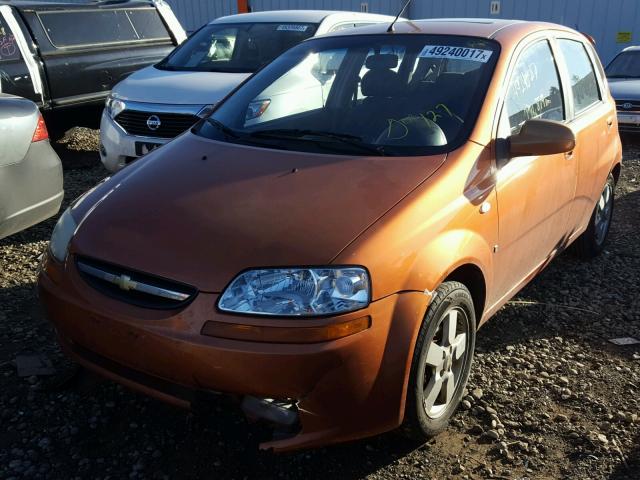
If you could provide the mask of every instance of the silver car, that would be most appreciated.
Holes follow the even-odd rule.
[[[203,116],[207,115],[215,105],[246,78],[289,48],[308,38],[326,33],[380,23],[389,23],[395,18],[391,16],[357,12],[301,10],[279,10],[239,14],[217,18],[197,31],[161,62],[138,71],[116,85],[107,101],[102,115],[100,131],[100,154],[102,162],[109,171],[114,172],[148,152],[164,144],[191,127]],[[316,54],[317,67],[311,76],[294,72],[262,97],[251,103],[247,118],[251,124],[295,112],[296,107],[305,112],[315,105],[321,107],[333,80],[332,63],[328,57],[320,59]],[[305,82],[307,95],[294,99],[287,92],[299,82]]]
[[[61,162],[49,143],[46,126],[37,106],[31,100],[0,93],[0,239],[27,228],[56,214],[60,207],[63,197],[63,175]]]
[[[606,73],[611,93],[616,102],[618,122],[620,132],[631,132],[636,133],[640,132],[640,46],[633,46],[625,49],[616,56],[606,68]]]

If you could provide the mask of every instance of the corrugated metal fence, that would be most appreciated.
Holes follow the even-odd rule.
[[[166,0],[171,6],[175,14],[180,21],[184,29],[189,32],[194,31],[204,24],[216,18],[237,13],[237,0]]]
[[[593,36],[596,41],[598,51],[605,65],[621,49],[634,43],[640,43],[640,1],[636,0],[505,0],[494,2],[487,0],[420,0],[413,2],[410,14],[412,18],[455,17],[482,17],[548,21],[565,25]],[[491,3],[498,6],[498,13],[491,15]]]

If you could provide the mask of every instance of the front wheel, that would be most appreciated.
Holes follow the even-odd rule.
[[[443,431],[460,401],[469,376],[475,342],[476,320],[472,298],[467,288],[459,282],[444,282],[434,293],[435,297],[428,309],[417,338],[410,375],[405,412],[404,430],[411,436],[423,441]]]
[[[602,192],[595,207],[586,230],[575,242],[574,252],[581,258],[593,258],[602,252],[610,228],[614,207],[614,200],[615,180],[613,175],[609,174]]]

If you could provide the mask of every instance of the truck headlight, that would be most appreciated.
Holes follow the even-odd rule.
[[[77,228],[77,224],[72,215],[69,207],[60,217],[53,231],[49,244],[49,249],[53,257],[60,262],[65,260],[70,242]]]
[[[116,97],[116,96],[112,94],[107,97],[105,104],[105,108],[110,118],[114,118],[126,108],[125,102]]]
[[[370,303],[370,284],[368,272],[362,267],[333,267],[302,268],[253,269],[239,274],[224,291],[218,303],[219,310],[234,313],[279,316],[315,316],[344,313],[364,308]]]

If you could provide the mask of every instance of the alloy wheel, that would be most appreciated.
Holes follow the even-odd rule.
[[[466,363],[469,320],[465,311],[458,307],[452,307],[440,318],[438,327],[434,336],[429,343],[425,360],[426,364],[423,382],[423,406],[428,417],[434,419],[439,417],[444,413],[454,397],[457,388],[460,382],[464,381],[461,374]]]

